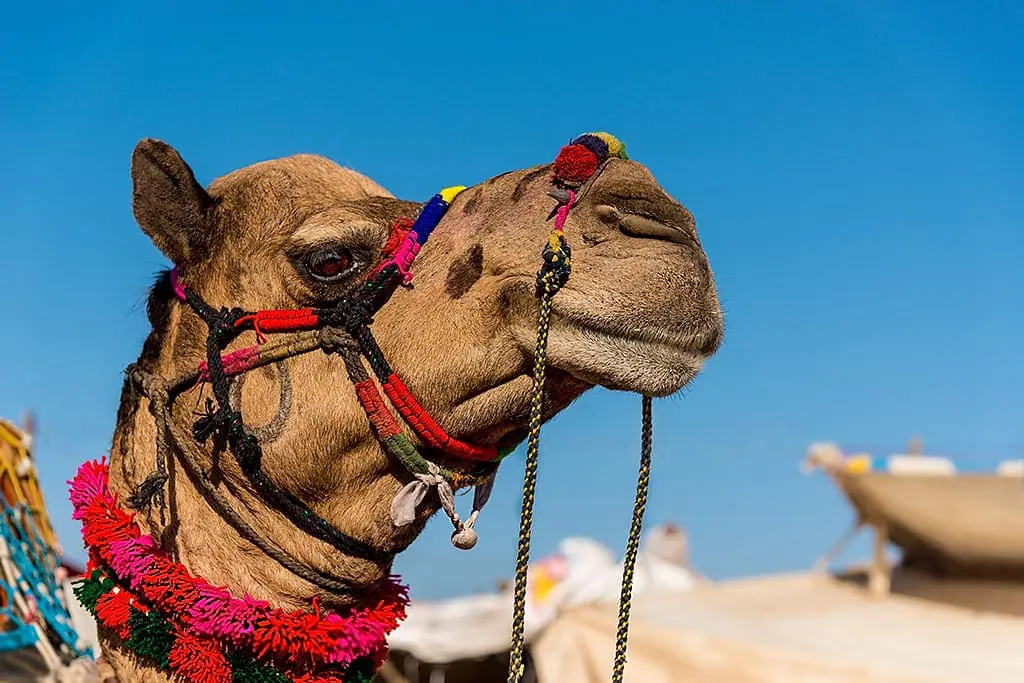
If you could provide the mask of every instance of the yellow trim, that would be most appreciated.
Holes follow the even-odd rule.
[[[0,496],[6,490],[13,494],[14,500],[7,500],[9,504],[25,503],[34,518],[45,543],[52,547],[56,545],[56,536],[51,525],[41,491],[35,466],[21,436],[21,431],[7,420],[0,420],[0,437],[10,448],[3,448],[0,443]],[[18,466],[26,460],[29,466],[27,474],[19,476]]]
[[[860,454],[852,456],[845,461],[844,466],[845,473],[853,474],[863,474],[872,471],[872,461],[869,455]]]
[[[446,204],[450,204],[458,194],[465,190],[466,186],[453,186],[441,190],[440,194],[443,200]]]

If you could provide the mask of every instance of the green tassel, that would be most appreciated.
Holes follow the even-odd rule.
[[[155,660],[163,668],[167,668],[169,664],[169,655],[174,642],[170,624],[158,613],[154,610],[144,613],[132,607],[131,615],[128,622],[130,633],[126,644],[135,652]]]
[[[249,657],[239,652],[233,652],[226,656],[232,671],[232,683],[288,683],[288,679],[282,674],[271,667],[260,663]]]
[[[345,683],[371,683],[376,672],[375,661],[369,657],[365,657],[354,661],[346,672],[344,677]]]
[[[99,598],[108,592],[113,588],[113,581],[101,572],[96,569],[88,578],[82,579],[74,583],[73,588],[73,593],[79,601],[90,613],[94,613],[95,608]]]

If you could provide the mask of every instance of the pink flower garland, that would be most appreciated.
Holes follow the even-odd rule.
[[[103,560],[118,578],[153,602],[164,614],[195,635],[197,641],[223,640],[249,650],[257,657],[274,659],[289,667],[306,669],[326,665],[347,666],[357,659],[386,652],[386,637],[404,617],[408,600],[406,588],[393,575],[370,599],[369,603],[346,614],[280,610],[247,595],[233,598],[226,588],[214,586],[190,573],[160,550],[151,536],[142,534],[132,515],[121,510],[109,489],[108,466],[105,458],[82,464],[70,485],[70,498],[74,508],[73,518],[83,522],[83,537],[93,556]]]

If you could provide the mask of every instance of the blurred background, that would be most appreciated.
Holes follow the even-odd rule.
[[[919,434],[927,452],[951,457],[961,469],[987,470],[1024,454],[1024,307],[1024,9],[1020,3],[983,0],[973,3],[828,0],[814,3],[530,2],[447,5],[404,3],[135,2],[14,4],[0,23],[0,286],[4,292],[0,358],[0,414],[13,419],[29,409],[36,417],[34,453],[50,515],[69,559],[84,560],[64,486],[79,463],[108,451],[124,366],[134,360],[147,332],[143,301],[152,276],[167,264],[132,220],[128,157],[140,137],[159,137],[178,149],[203,183],[255,161],[303,152],[317,152],[368,175],[402,198],[423,200],[445,185],[477,183],[502,172],[548,161],[573,135],[590,130],[610,130],[694,214],[727,314],[725,345],[684,395],[655,403],[655,459],[648,522],[685,525],[693,564],[713,580],[805,569],[853,518],[850,506],[824,478],[807,478],[797,468],[811,442],[834,440],[847,452],[900,453]],[[535,553],[551,553],[567,535],[586,536],[620,553],[627,532],[639,446],[640,398],[597,389],[546,428],[535,522]],[[492,589],[513,570],[522,466],[521,451],[504,465],[473,552],[451,549],[445,520],[436,520],[396,564],[416,599],[433,600]],[[854,559],[871,553],[864,538],[846,552]]]

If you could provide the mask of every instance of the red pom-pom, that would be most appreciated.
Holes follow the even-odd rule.
[[[224,655],[211,639],[199,638],[187,633],[179,632],[168,657],[171,668],[183,678],[194,683],[231,683],[232,678],[231,669]]]
[[[124,590],[112,590],[102,595],[96,602],[95,613],[98,620],[104,625],[114,630],[123,640],[129,636],[128,620],[131,615],[131,595]]]
[[[325,660],[330,649],[335,643],[334,635],[315,614],[281,613],[269,613],[256,623],[252,635],[254,650],[258,657],[273,656],[293,667],[306,667]]]
[[[158,607],[172,614],[180,614],[186,612],[200,597],[196,579],[191,576],[183,565],[171,561],[164,556],[155,560],[152,567],[142,580],[142,595]]]
[[[87,546],[96,547],[101,557],[109,562],[109,549],[111,542],[138,537],[140,532],[132,516],[115,507],[111,507],[113,501],[98,496],[80,511],[83,524],[83,539]]]
[[[597,170],[599,163],[599,158],[588,148],[579,144],[571,144],[562,148],[554,163],[553,174],[556,180],[568,183],[582,183],[591,177]]]

